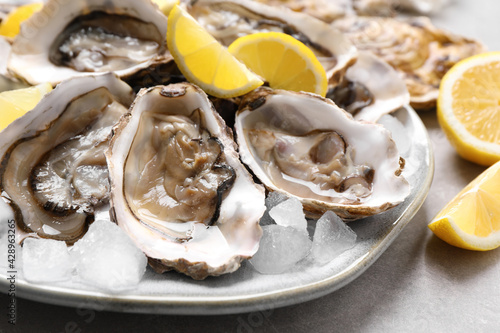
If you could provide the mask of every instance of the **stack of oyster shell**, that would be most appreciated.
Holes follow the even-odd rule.
[[[71,245],[83,236],[98,214],[117,223],[147,256],[150,264],[157,271],[177,270],[196,279],[233,272],[257,251],[262,232],[258,222],[265,210],[265,193],[274,190],[300,200],[308,217],[316,218],[327,211],[333,211],[347,221],[381,213],[403,202],[410,192],[408,183],[401,174],[404,164],[389,131],[374,123],[382,116],[411,104],[416,108],[434,106],[440,77],[453,63],[483,49],[479,43],[438,30],[423,18],[405,20],[342,14],[333,20],[312,17],[306,2],[301,12],[248,0],[203,0],[182,4],[216,39],[226,46],[240,36],[260,31],[280,31],[293,36],[312,49],[324,67],[329,79],[329,90],[327,98],[308,93],[260,88],[242,97],[224,101],[209,95],[193,84],[185,82],[166,46],[167,17],[149,0],[67,1],[49,0],[41,11],[23,24],[21,32],[12,42],[4,78],[33,85],[48,81],[56,87],[34,109],[15,121],[0,133],[0,189],[3,199],[12,206],[17,226],[17,241],[21,244],[26,237],[57,239]],[[286,1],[292,9],[297,1]]]

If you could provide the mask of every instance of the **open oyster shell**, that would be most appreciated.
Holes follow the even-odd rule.
[[[258,222],[265,209],[263,187],[254,183],[251,176],[240,162],[231,131],[213,108],[205,93],[196,86],[186,83],[142,89],[128,114],[117,126],[107,154],[112,188],[111,195],[112,217],[130,236],[149,258],[150,265],[158,272],[174,269],[197,279],[233,272],[239,267],[242,260],[251,257],[257,250],[262,231]]]
[[[357,53],[356,49],[347,38],[329,25],[315,18],[303,13],[295,12],[286,8],[279,8],[248,0],[198,0],[188,8],[191,15],[222,44],[227,46],[239,37],[260,31],[275,31],[287,33],[301,41],[314,52],[325,69],[330,84],[335,84],[339,82],[348,67],[355,62]]]
[[[133,100],[134,94],[129,86],[112,74],[105,74],[67,80],[58,85],[53,91],[46,95],[34,109],[12,123],[0,133],[0,193],[14,210],[17,227],[24,235],[62,240],[72,244],[85,233],[89,222],[93,221],[95,210],[108,202],[110,189],[106,162],[104,152],[109,142],[113,127],[122,115],[126,113]]]
[[[166,48],[165,38],[167,27],[167,19],[159,9],[149,0],[113,0],[103,1],[99,0],[69,1],[49,0],[40,12],[36,13],[22,25],[20,33],[14,40],[8,67],[10,72],[34,85],[43,82],[49,82],[54,85],[71,77],[113,71],[120,77],[125,77],[153,64],[170,61],[171,57]]]
[[[380,213],[402,202],[409,193],[409,185],[401,174],[404,163],[389,132],[381,126],[373,123],[355,121],[350,114],[339,108],[329,100],[310,94],[260,88],[245,97],[236,116],[235,128],[242,160],[269,190],[281,192],[289,196],[298,198],[302,203],[308,216],[317,217],[328,210],[332,210],[344,219],[356,219]]]
[[[445,73],[456,63],[465,58],[484,51],[484,46],[476,41],[452,34],[439,29],[433,26],[428,18],[422,17],[404,19],[373,17],[352,16],[336,20],[331,25],[343,32],[356,46],[360,50],[371,51],[385,61],[402,74],[409,90],[411,98],[411,106],[417,109],[431,108],[435,106],[440,82]]]

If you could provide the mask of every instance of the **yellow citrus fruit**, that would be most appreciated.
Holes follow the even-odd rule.
[[[0,35],[12,38],[16,36],[19,32],[21,23],[31,17],[34,13],[38,11],[43,7],[43,3],[33,3],[31,4],[23,5],[14,10],[1,22],[0,27]]]
[[[254,89],[263,84],[262,80],[234,57],[202,27],[198,23],[193,17],[176,4],[171,11],[168,18],[167,41],[168,47],[179,69],[189,81],[198,85],[207,93],[217,97],[226,98],[242,95]]]
[[[11,122],[25,114],[28,111],[32,110],[38,103],[44,95],[52,90],[52,86],[48,83],[45,83],[32,87],[8,91],[0,93],[0,131],[7,127]]]
[[[301,42],[287,34],[276,32],[263,32],[244,36],[237,39],[228,47],[229,52],[241,61],[254,72],[264,78],[272,88],[296,91],[305,91],[315,93],[324,97],[326,95],[328,82],[325,71],[319,61],[311,50]]]
[[[462,157],[475,163],[488,166],[500,160],[500,52],[490,52],[477,55],[463,60],[455,65],[442,79],[437,104],[437,114],[439,123],[449,139],[451,143]]]
[[[500,246],[500,162],[498,162],[490,167],[469,184],[453,199],[445,206],[431,222],[428,227],[441,239],[452,245],[466,249],[482,251],[494,249]]]
[[[180,3],[180,0],[152,0],[166,16],[168,16],[172,8]]]

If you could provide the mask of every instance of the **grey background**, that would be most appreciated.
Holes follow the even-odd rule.
[[[500,331],[500,249],[482,253],[463,250],[450,246],[435,237],[427,227],[428,223],[446,203],[469,182],[485,169],[462,159],[456,154],[439,127],[434,111],[419,113],[429,131],[435,154],[435,176],[430,192],[423,206],[414,218],[382,256],[361,276],[340,290],[318,299],[293,306],[259,312],[220,316],[174,316],[118,313],[99,311],[99,306],[92,310],[55,306],[17,298],[17,325],[13,326],[7,323],[8,296],[0,293],[0,332],[226,332],[458,332],[485,332]],[[489,0],[455,0],[440,13],[432,15],[433,22],[439,27],[480,40],[491,50],[500,50],[499,23],[497,16],[500,11],[500,2]]]

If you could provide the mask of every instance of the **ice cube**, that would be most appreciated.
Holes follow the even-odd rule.
[[[82,282],[96,287],[112,293],[135,288],[138,284],[144,274],[147,265],[147,261],[146,257],[143,253],[120,227],[111,222],[103,220],[98,220],[93,223],[83,238],[76,242],[71,252],[72,256],[75,260],[77,275]]]
[[[397,118],[390,115],[384,115],[379,119],[378,123],[382,125],[391,132],[393,140],[395,141],[400,155],[406,156],[409,150],[411,145],[410,138],[408,134],[408,130],[404,126]]]
[[[307,256],[310,251],[312,243],[307,234],[294,228],[274,225],[263,226],[263,236],[261,239],[258,252],[253,257],[250,262],[257,271],[263,274],[278,274],[286,271],[295,266],[295,264]]]
[[[345,251],[353,247],[355,244],[357,236],[355,232],[339,217],[331,211],[327,211],[317,222],[313,238],[312,251],[312,255],[315,261],[322,265],[326,264]]]
[[[23,243],[22,250],[23,262],[22,260],[23,276],[27,281],[38,283],[41,282],[50,282],[63,281],[71,278],[73,269],[73,264],[67,247],[66,242],[49,239],[42,239],[26,238]]]
[[[283,226],[288,226],[307,233],[307,223],[301,202],[296,198],[291,198],[280,203],[274,207],[269,211],[269,215],[273,218],[276,224]]]
[[[274,220],[269,214],[269,211],[274,207],[280,203],[288,199],[289,198],[285,195],[278,192],[270,192],[266,198],[265,202],[266,208],[266,210],[263,215],[260,221],[260,225],[263,226],[267,225],[276,224]]]
[[[276,192],[274,191],[269,193],[265,201],[265,204],[268,209],[270,209],[283,202],[287,200],[288,198],[289,197],[279,192]]]

